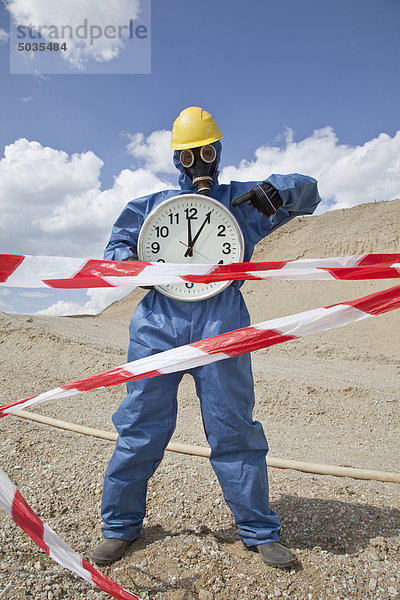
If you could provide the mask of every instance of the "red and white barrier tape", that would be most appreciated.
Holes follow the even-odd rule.
[[[0,407],[0,417],[49,400],[59,399],[74,395],[84,391],[107,387],[122,383],[179,371],[187,370],[216,361],[239,355],[314,333],[342,326],[353,322],[400,308],[400,284],[391,288],[354,300],[322,308],[314,309],[286,317],[274,319],[175,348],[144,358],[127,363],[123,365],[61,386],[33,397],[11,402]]]
[[[181,282],[209,282],[229,280],[301,280],[332,279],[355,280],[396,278],[400,277],[400,254],[372,254],[320,259],[304,259],[288,261],[249,263],[236,263],[225,265],[195,264],[152,263],[140,261],[108,261],[74,258],[0,254],[0,285],[12,287],[46,287],[68,289],[106,287],[132,287],[146,285],[157,285]]]
[[[31,257],[20,255],[0,255],[0,282],[9,286],[73,288],[129,286],[169,283],[179,281],[206,282],[237,279],[371,279],[400,277],[400,254],[366,255],[329,259],[311,259],[270,263],[241,263],[229,265],[177,265],[156,263],[99,261],[50,257]],[[267,347],[306,335],[333,328],[400,308],[400,285],[392,288],[351,301],[264,322],[176,348],[105,371],[59,387],[39,395],[0,406],[0,417],[48,400],[64,398],[85,391],[192,368]],[[29,536],[55,561],[116,598],[137,600],[137,597],[100,573],[76,553],[45,524],[35,514],[0,468],[0,505]]]
[[[78,554],[47,525],[43,522],[27,503],[2,469],[0,467],[0,505],[5,511],[41,549],[45,551],[51,559],[91,584],[106,592],[115,598],[122,600],[140,600],[139,597],[123,588],[97,570]]]

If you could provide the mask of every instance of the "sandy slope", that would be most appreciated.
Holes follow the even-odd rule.
[[[132,590],[131,576],[138,584],[143,597],[168,600],[198,598],[202,600],[282,598],[395,598],[400,595],[399,568],[400,486],[310,475],[270,469],[272,505],[283,517],[283,540],[296,551],[303,566],[286,573],[266,568],[255,555],[242,547],[212,470],[205,459],[167,454],[149,486],[147,523],[141,538],[119,564],[104,570]],[[263,422],[270,443],[270,455],[398,472],[399,440],[400,310],[389,314],[254,353],[253,362],[256,387],[256,417]],[[79,551],[87,557],[100,536],[99,510],[102,476],[113,447],[108,443],[8,417],[0,421],[0,464],[39,513]],[[58,318],[0,314],[0,374],[2,403],[44,391],[62,383],[126,362],[127,326],[136,303],[145,292],[137,290],[96,317]],[[314,217],[296,219],[264,240],[257,249],[253,260],[335,256],[371,252],[400,252],[400,200],[363,205]],[[52,564],[4,515],[0,515],[0,591],[10,580],[14,585],[12,598],[103,598]],[[398,283],[390,280],[378,282],[248,282],[242,287],[254,322],[354,298]],[[35,410],[55,417],[112,430],[110,417],[125,392],[117,387],[43,405]],[[175,440],[206,445],[197,400],[190,377],[185,377],[180,388],[180,411]]]

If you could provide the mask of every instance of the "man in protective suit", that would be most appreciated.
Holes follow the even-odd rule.
[[[250,261],[255,244],[264,237],[296,216],[313,213],[320,199],[316,180],[303,174],[272,175],[262,182],[232,182],[228,185],[219,185],[217,180],[222,134],[212,115],[198,107],[191,107],[184,110],[174,122],[171,145],[174,150],[174,163],[180,172],[179,182],[182,190],[166,190],[130,201],[115,223],[103,257],[108,260],[136,260],[138,234],[146,217],[159,203],[175,195],[198,192],[208,194],[233,212],[242,230],[245,242],[244,261]],[[246,354],[188,370],[194,378],[200,402],[205,431],[211,450],[210,460],[239,530],[240,538],[247,547],[256,547],[265,563],[277,567],[288,567],[296,561],[293,552],[280,544],[280,517],[270,509],[266,462],[268,447],[261,423],[253,421],[254,391],[250,355]],[[177,409],[177,389],[184,372],[178,372],[126,384],[129,392],[112,418],[119,436],[105,476],[102,510],[104,542],[95,549],[92,559],[99,564],[109,564],[121,557],[129,543],[139,537],[146,508],[147,482],[160,463],[175,428]],[[250,318],[239,288],[243,282],[235,281],[218,294],[207,299],[191,302],[172,299],[153,288],[139,304],[131,321],[128,360],[131,361],[249,325]]]

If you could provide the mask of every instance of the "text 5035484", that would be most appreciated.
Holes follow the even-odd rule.
[[[67,46],[66,42],[61,44],[56,42],[39,42],[41,43],[36,42],[30,43],[32,42],[19,42],[18,45],[18,51],[23,51],[28,52],[35,51],[33,52],[54,51],[67,51]]]

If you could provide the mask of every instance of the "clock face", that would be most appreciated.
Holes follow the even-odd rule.
[[[138,259],[154,262],[225,264],[242,261],[244,249],[243,235],[235,218],[221,203],[207,196],[196,194],[186,194],[173,197],[163,202],[148,215],[140,231],[138,242]],[[207,283],[176,283],[154,286],[161,292],[168,296],[178,299],[192,301],[207,298],[218,293],[232,282],[226,281]]]

